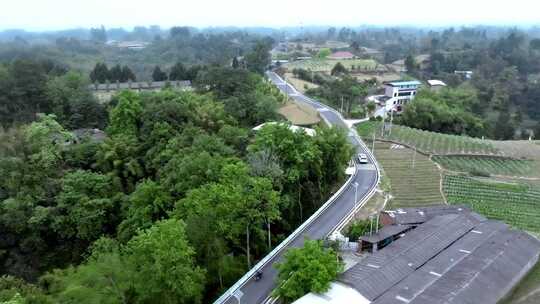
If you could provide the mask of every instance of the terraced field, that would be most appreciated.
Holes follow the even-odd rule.
[[[540,235],[540,186],[536,186],[523,183],[512,183],[482,178],[452,175],[448,175],[444,177],[443,188],[449,204],[465,204],[489,218],[500,220],[518,228]]]
[[[372,138],[374,132],[377,139],[390,140],[414,147],[418,150],[428,154],[436,154],[440,155],[455,154],[466,154],[499,155],[503,154],[490,141],[464,136],[451,135],[432,132],[397,125],[393,125],[390,130],[388,126],[383,132],[382,122],[368,122],[359,125],[358,130],[359,134],[367,139]]]
[[[454,171],[476,173],[484,173],[481,175],[499,175],[515,177],[537,177],[540,173],[540,168],[537,162],[530,160],[521,160],[493,157],[467,156],[434,156],[433,160],[440,164],[445,169]]]
[[[375,156],[383,168],[385,175],[390,181],[391,187],[390,191],[393,197],[385,209],[392,209],[400,207],[406,207],[426,205],[441,204],[444,200],[440,192],[440,173],[437,167],[429,158],[404,147],[398,145],[386,143],[376,143],[375,148]]]

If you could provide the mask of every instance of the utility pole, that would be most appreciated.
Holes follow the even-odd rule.
[[[373,229],[373,216],[371,215],[369,216],[370,222],[370,236],[372,235]]]
[[[357,202],[358,202],[357,197],[357,190],[359,185],[358,182],[356,182],[353,184],[355,188],[355,194],[354,207],[356,210]]]
[[[343,96],[341,96],[341,104],[340,111],[342,115],[343,113]]]
[[[379,214],[381,213],[377,213],[376,222],[376,233],[378,233],[379,219]]]
[[[375,143],[375,131],[373,132],[372,147],[372,154],[375,155],[374,153]]]
[[[392,108],[391,112],[390,125],[389,131],[389,135],[391,135],[391,133],[393,125],[393,115],[394,111]]]

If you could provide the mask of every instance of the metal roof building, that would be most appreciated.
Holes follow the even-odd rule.
[[[435,205],[433,206],[405,208],[401,208],[394,210],[390,210],[381,212],[381,221],[383,225],[391,225],[395,224],[400,225],[411,225],[424,223],[436,216],[448,214],[469,214],[472,212],[468,207],[459,205]],[[474,216],[482,218],[479,214],[474,213]]]
[[[339,281],[354,288],[360,294],[374,304],[405,303],[417,304],[450,303],[495,303],[505,296],[537,262],[540,252],[540,241],[524,232],[511,229],[503,223],[486,219],[472,211],[434,216],[382,250],[366,258],[342,274]]]

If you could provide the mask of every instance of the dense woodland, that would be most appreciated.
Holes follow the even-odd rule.
[[[0,171],[3,178],[0,182],[0,262],[3,276],[0,280],[0,301],[14,300],[24,303],[207,303],[238,279],[243,273],[314,212],[343,178],[344,168],[353,153],[345,134],[337,129],[319,127],[314,137],[290,131],[286,125],[272,125],[253,134],[251,127],[269,120],[280,120],[275,111],[285,97],[259,74],[268,60],[265,43],[246,56],[246,64],[250,69],[209,66],[197,72],[193,92],[166,90],[155,93],[120,92],[107,106],[97,103],[88,88],[88,79],[78,73],[48,69],[43,62],[17,60],[3,66],[0,82],[3,127],[0,154]],[[106,138],[75,138],[74,128],[97,128],[106,129]]]

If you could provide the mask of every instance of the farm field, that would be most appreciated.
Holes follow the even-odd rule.
[[[516,140],[510,141],[493,141],[493,145],[498,149],[504,153],[504,155],[516,158],[522,158],[538,160],[540,161],[540,141]]]
[[[308,89],[315,88],[319,87],[319,85],[306,81],[293,77],[295,76],[291,73],[286,73],[285,75],[288,82],[293,85],[296,89],[302,93],[305,93],[306,89],[305,90],[306,85]]]
[[[472,156],[434,156],[432,159],[441,165],[445,169],[453,171],[474,173],[484,175],[498,175],[514,177],[540,177],[540,167],[538,162],[531,160],[523,160],[494,157]]]
[[[406,207],[428,205],[440,204],[444,202],[440,189],[440,173],[436,165],[427,157],[402,146],[386,143],[376,143],[375,148],[375,156],[383,168],[385,177],[389,179],[391,186],[390,192],[394,198],[388,204],[386,209],[393,209],[401,207]]]
[[[452,175],[447,175],[444,177],[443,188],[448,202],[452,204],[464,204],[469,206],[476,211],[485,216],[492,219],[500,220],[515,227],[540,235],[540,186],[536,186],[523,183],[513,183],[491,179]]]
[[[301,105],[295,102],[288,101],[278,109],[277,112],[285,117],[290,122],[295,125],[306,126],[310,126],[316,124],[320,122],[320,118],[317,112],[312,108],[310,108],[306,105]]]
[[[297,68],[308,69],[317,72],[330,72],[337,62],[341,62],[347,69],[351,69],[353,65],[358,69],[365,70],[375,70],[379,65],[375,60],[371,59],[357,59],[343,60],[321,59],[311,59],[307,60],[302,60],[290,62],[283,66],[291,70]]]
[[[499,155],[502,153],[489,141],[465,136],[451,135],[432,132],[397,125],[393,125],[390,131],[386,129],[382,137],[382,122],[375,122],[371,121],[358,126],[358,131],[361,136],[367,139],[372,138],[374,132],[377,139],[390,140],[414,147],[418,150],[427,154],[437,154],[441,155],[452,154],[466,154]]]

